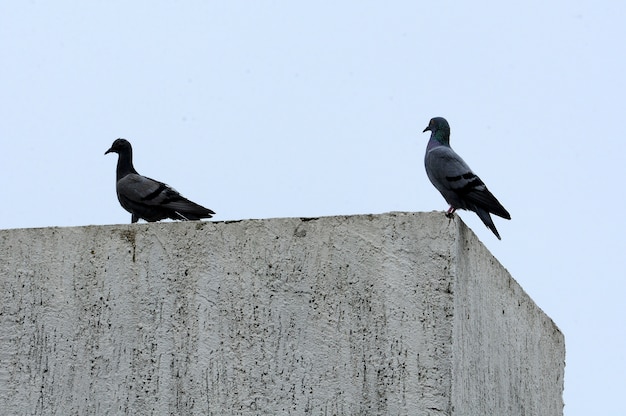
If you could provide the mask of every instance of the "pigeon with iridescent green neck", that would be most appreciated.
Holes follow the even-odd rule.
[[[432,131],[427,147],[425,157],[425,166],[428,177],[450,206],[446,214],[449,218],[458,209],[470,210],[475,212],[486,226],[500,239],[500,236],[489,213],[511,220],[510,214],[487,188],[481,179],[475,174],[458,154],[449,145],[450,129],[448,122],[443,117],[436,117],[431,119],[424,131]]]

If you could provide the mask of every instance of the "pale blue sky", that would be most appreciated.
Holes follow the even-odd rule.
[[[567,351],[565,415],[623,414],[626,335],[624,298],[626,270],[624,203],[625,143],[622,130],[626,84],[626,3],[618,1],[532,1],[512,5],[501,2],[384,2],[192,1],[36,1],[4,2],[0,5],[0,128],[3,201],[0,228],[12,228],[127,223],[131,216],[118,205],[114,188],[116,155],[102,155],[116,137],[126,137],[134,146],[137,171],[175,186],[183,195],[218,212],[215,220],[442,210],[448,206],[425,176],[422,159],[429,133],[420,133],[433,115],[446,117],[452,128],[451,143],[510,212],[513,220],[494,219],[503,239],[499,242],[472,212],[460,212],[462,218],[565,334]]]

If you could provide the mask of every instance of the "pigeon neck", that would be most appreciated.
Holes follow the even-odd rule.
[[[429,143],[429,147],[435,147],[437,144],[447,146],[449,147],[449,131],[443,130],[438,130],[433,132],[432,131],[431,137]]]
[[[129,151],[120,152],[119,155],[117,167],[117,179],[118,181],[122,178],[129,174],[137,174],[137,172],[134,168],[132,161],[132,150],[127,150]]]

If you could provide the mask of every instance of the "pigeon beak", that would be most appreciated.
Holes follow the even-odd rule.
[[[431,131],[430,126],[427,126],[423,131],[423,132],[430,131]]]

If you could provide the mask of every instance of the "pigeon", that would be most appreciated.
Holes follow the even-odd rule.
[[[216,213],[183,197],[174,189],[166,184],[138,174],[132,164],[132,148],[130,142],[119,137],[105,153],[119,153],[116,175],[116,188],[118,199],[122,207],[132,214],[131,223],[136,223],[140,218],[149,222],[153,222],[168,218],[176,220],[198,220],[204,218],[210,218]]]
[[[427,175],[434,186],[439,191],[450,206],[446,214],[450,219],[457,208],[474,211],[482,221],[496,236],[500,240],[501,238],[489,213],[511,220],[510,214],[487,188],[483,182],[470,168],[464,161],[450,146],[450,127],[447,121],[441,117],[435,117],[430,120],[429,124],[422,132],[431,131],[431,135],[427,147],[424,161]]]

